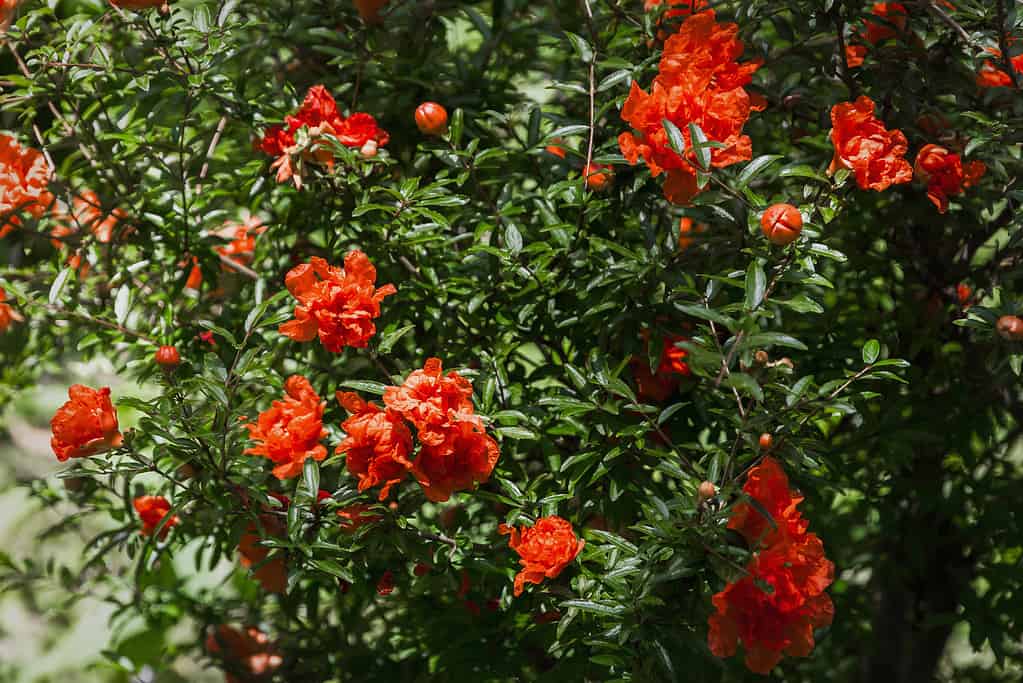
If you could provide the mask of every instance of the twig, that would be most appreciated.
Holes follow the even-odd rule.
[[[159,342],[155,339],[144,334],[114,323],[86,314],[73,311],[51,304],[45,304],[44,308],[59,315],[77,318],[106,328],[115,330],[127,335],[146,341],[154,345],[159,346]]]
[[[969,35],[964,28],[941,7],[933,0],[925,0],[921,3],[928,10],[935,14],[939,19],[953,30],[962,40],[967,45],[973,44]]]
[[[593,17],[589,0],[583,0],[591,43],[591,57],[588,68],[589,96],[589,126],[587,147],[586,164],[584,168],[584,175],[589,176],[594,143],[595,113],[595,73],[596,51],[596,34],[593,23]]]
[[[196,192],[202,192],[202,182],[209,170],[210,162],[223,133],[227,122],[227,114],[221,116],[209,146],[206,151],[205,160],[199,174]]]
[[[217,254],[223,264],[237,272],[241,273],[254,280],[260,280],[261,276],[255,271],[223,254]]]

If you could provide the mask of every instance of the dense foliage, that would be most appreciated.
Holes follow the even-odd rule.
[[[43,584],[116,601],[114,624],[141,617],[145,629],[110,643],[107,671],[126,680],[146,669],[169,677],[179,657],[224,670],[233,681],[687,680],[888,681],[1018,681],[1023,631],[1021,397],[1023,173],[1023,20],[1010,0],[926,0],[871,4],[860,0],[280,1],[7,1],[0,156],[0,405],[79,358],[108,357],[122,384],[73,388],[51,424],[60,477],[31,482],[32,495],[64,516],[29,557],[0,555],[0,587],[28,592]],[[984,667],[942,657],[954,629],[994,660]],[[71,563],[47,561],[47,547],[74,532],[90,533],[84,556]],[[227,565],[230,578],[212,586],[191,579]]]

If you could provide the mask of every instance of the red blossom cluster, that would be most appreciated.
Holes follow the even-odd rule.
[[[312,257],[309,263],[298,265],[286,274],[286,286],[299,303],[296,307],[294,319],[281,325],[279,329],[281,333],[297,342],[307,342],[319,337],[321,343],[329,352],[340,353],[344,347],[365,348],[376,330],[373,320],[381,315],[380,304],[386,296],[396,293],[396,288],[391,283],[376,289],[376,269],[362,251],[354,250],[347,254],[343,269],[331,265],[319,257]]]
[[[499,527],[499,534],[510,534],[509,547],[519,555],[522,568],[514,578],[514,594],[517,598],[523,592],[525,583],[539,584],[546,578],[556,578],[578,555],[585,545],[585,541],[577,537],[570,523],[559,516],[549,516],[538,519],[532,527],[519,529],[502,524]]]
[[[834,148],[834,155],[828,170],[831,175],[841,168],[851,170],[860,189],[885,190],[893,184],[910,182],[913,176],[913,169],[904,157],[908,149],[907,139],[901,130],[888,130],[883,122],[874,116],[875,105],[872,99],[861,95],[855,102],[845,102],[837,104],[831,109],[832,130],[830,135]]]
[[[16,228],[21,222],[18,213],[25,212],[37,218],[43,215],[54,204],[54,198],[47,188],[52,171],[43,154],[36,150],[22,146],[15,138],[5,134],[0,134],[0,238],[4,237]]]
[[[335,100],[323,85],[316,85],[309,89],[300,108],[295,114],[286,117],[284,125],[273,126],[266,130],[257,145],[260,150],[276,159],[271,167],[277,169],[277,182],[286,182],[293,178],[297,188],[301,186],[301,175],[295,173],[293,155],[299,155],[306,160],[333,168],[334,154],[321,136],[330,135],[344,146],[357,149],[366,157],[375,156],[378,147],[386,145],[389,140],[389,134],[379,127],[374,117],[368,113],[357,112],[345,117],[340,114]],[[304,129],[305,137],[298,135]]]
[[[666,171],[667,178],[663,188],[666,198],[677,204],[688,204],[702,189],[697,178],[697,169],[708,172],[710,168],[700,169],[689,126],[691,122],[699,126],[708,140],[721,145],[709,149],[711,167],[724,167],[752,158],[751,139],[741,132],[752,111],[764,109],[763,101],[750,95],[745,89],[759,65],[757,61],[738,63],[745,47],[737,37],[738,27],[735,23],[717,23],[713,9],[688,16],[677,33],[667,38],[658,71],[648,94],[634,82],[622,110],[622,117],[636,131],[621,133],[619,142],[623,155],[634,166],[641,156],[655,177]],[[677,127],[684,139],[685,149],[682,157],[672,149],[663,120],[668,120]]]
[[[853,38],[845,49],[846,62],[849,68],[855,68],[862,65],[868,50],[868,45],[873,46],[887,40],[897,38],[905,33],[907,24],[908,14],[906,7],[899,2],[878,2],[873,4],[871,14],[877,17],[877,21],[865,20],[863,29],[855,32]]]
[[[255,626],[250,626],[240,629],[225,625],[220,625],[208,634],[205,644],[207,652],[222,660],[228,673],[226,677],[226,683],[240,683],[244,681],[254,681],[267,680],[283,663],[283,658],[279,653],[276,645],[270,641],[268,636]]]
[[[963,190],[976,184],[986,171],[986,166],[983,162],[974,160],[964,164],[959,154],[954,153],[944,147],[934,144],[927,144],[919,150],[914,165],[915,178],[927,185],[927,196],[942,214],[948,209],[948,196],[963,194]]]
[[[285,383],[285,399],[273,402],[270,408],[260,414],[256,423],[246,424],[251,439],[258,444],[245,450],[246,454],[266,457],[274,463],[273,474],[279,479],[284,480],[300,475],[307,457],[321,462],[326,456],[326,448],[319,442],[326,434],[322,421],[325,405],[305,377],[293,374]]]
[[[668,335],[664,338],[659,362],[656,372],[652,372],[647,357],[633,357],[630,361],[637,386],[638,396],[643,399],[658,402],[666,400],[678,387],[679,377],[691,375],[691,371],[685,360],[687,352],[675,345],[680,342],[689,341],[686,336]],[[650,334],[649,330],[643,330],[643,339],[648,341]]]
[[[140,534],[148,536],[152,536],[171,510],[171,505],[166,497],[147,495],[138,497],[133,500],[133,505],[143,525]],[[159,533],[159,539],[163,541],[171,528],[179,523],[178,515],[173,515],[165,523]]]
[[[977,85],[982,88],[1005,87],[1015,87],[1012,76],[997,65],[991,60],[985,60],[976,78]],[[1008,58],[1018,80],[1023,74],[1023,53]],[[1003,52],[997,48],[986,48],[987,52],[1003,62]],[[1007,41],[1010,45],[1014,43],[1014,39],[1010,37]]]
[[[5,331],[15,322],[21,322],[25,319],[7,303],[7,292],[0,286],[0,333]]]
[[[392,485],[400,482],[409,471],[416,478],[428,500],[439,502],[448,500],[453,492],[470,489],[488,479],[499,457],[499,447],[487,433],[481,418],[474,413],[471,384],[456,372],[443,373],[441,359],[429,358],[422,369],[411,372],[402,385],[387,387],[384,394],[385,410],[368,403],[351,393],[339,394],[339,399],[352,415],[342,425],[348,437],[338,446],[338,452],[346,454],[347,467],[359,478],[360,490],[383,484],[379,500],[386,499]],[[408,459],[412,449],[411,434],[404,420],[415,426],[420,447],[414,460]]]
[[[733,657],[740,641],[745,651],[745,663],[751,671],[765,675],[785,656],[806,657],[814,647],[814,630],[831,624],[834,612],[830,598],[824,591],[833,582],[834,566],[825,556],[823,546],[816,534],[807,532],[808,524],[796,507],[804,499],[790,490],[788,480],[779,463],[766,456],[757,467],[751,468],[743,492],[758,505],[742,502],[735,506],[728,527],[740,533],[746,540],[753,555],[742,578],[730,583],[712,599],[716,612],[709,617],[708,645],[717,657]]]
[[[58,459],[63,462],[70,458],[88,457],[112,448],[121,446],[123,439],[118,426],[118,419],[110,398],[111,389],[107,387],[95,390],[83,385],[75,384],[69,388],[69,400],[58,409],[51,420],[52,435],[51,446]]]

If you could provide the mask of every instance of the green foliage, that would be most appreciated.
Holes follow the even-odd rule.
[[[391,0],[379,25],[367,25],[349,2],[178,0],[168,12],[117,10],[100,1],[24,2],[4,53],[4,128],[54,160],[53,193],[67,206],[86,189],[126,215],[108,244],[82,229],[55,250],[49,234],[61,217],[30,218],[0,242],[0,284],[26,320],[0,334],[0,405],[76,358],[102,356],[151,392],[114,402],[138,415],[121,449],[69,464],[60,479],[33,482],[32,495],[64,516],[40,541],[40,558],[0,556],[0,587],[57,586],[73,597],[88,591],[114,601],[108,667],[123,677],[171,669],[179,655],[215,666],[203,644],[210,626],[255,624],[275,639],[285,660],[273,681],[753,680],[740,658],[717,660],[705,644],[712,595],[739,575],[750,553],[726,524],[764,432],[807,500],[802,507],[836,567],[836,618],[809,659],[786,659],[775,678],[788,681],[891,680],[1011,681],[1022,661],[1020,444],[1023,348],[994,334],[998,317],[1020,312],[1023,99],[1009,88],[977,89],[974,76],[1002,34],[1020,35],[1020,18],[1003,2],[914,3],[909,20],[912,38],[872,47],[864,67],[849,70],[836,42],[870,10],[854,0],[728,1],[714,4],[720,18],[738,22],[748,58],[764,60],[752,84],[770,105],[749,119],[754,159],[723,169],[710,168],[715,142],[695,123],[686,131],[706,188],[690,208],[670,205],[645,165],[629,166],[619,150],[620,110],[632,82],[647,86],[658,68],[657,17],[638,0],[427,2]],[[346,414],[332,396],[345,387],[373,401],[434,355],[473,381],[475,406],[500,444],[501,458],[489,482],[435,505],[408,478],[386,504],[359,489],[335,449]],[[919,183],[866,192],[844,171],[828,176],[830,107],[869,94],[887,125],[905,131],[913,154],[932,138],[920,116],[939,112],[988,175],[939,215]],[[370,255],[381,283],[395,283],[368,348],[334,354],[278,333],[296,303],[283,286],[287,270],[318,255],[337,265],[355,247]],[[302,189],[280,183],[252,140],[296,110],[308,86],[324,83],[344,112],[371,112],[391,137],[374,158],[335,143],[333,169],[301,161]],[[327,459],[280,483],[264,459],[242,455],[251,444],[244,424],[281,396],[287,376],[302,373],[326,401]],[[556,514],[568,519],[587,546],[561,576],[511,596],[519,560],[496,529]],[[286,593],[268,595],[237,562],[239,538],[267,515],[286,529],[261,541],[288,569]],[[240,266],[218,255],[222,225],[252,212],[263,219],[253,258]],[[656,370],[666,344],[684,350],[689,371],[662,402],[646,398],[635,377]],[[132,498],[145,493],[166,495],[181,520],[165,540],[140,535]],[[796,204],[806,220],[800,240],[774,247],[761,236],[758,218],[768,204]],[[452,125],[442,138],[420,135],[411,114],[424,99],[447,106]],[[998,661],[991,668],[941,657],[954,627]],[[46,547],[78,529],[91,535],[78,562],[45,562]],[[346,534],[334,513],[352,503],[370,503],[383,520]],[[615,168],[611,190],[591,192],[580,171],[589,160]],[[165,373],[152,360],[163,343],[177,346],[183,363]],[[708,225],[680,247],[679,220]],[[394,572],[396,591],[383,598],[375,588],[384,571]],[[664,120],[671,147],[685,152],[684,131]],[[700,502],[695,492],[704,479],[717,484],[718,497]],[[186,287],[194,258],[204,278],[199,292]],[[968,303],[956,299],[959,282],[973,289]],[[286,512],[269,493],[291,497]],[[67,264],[76,251],[89,269]]]

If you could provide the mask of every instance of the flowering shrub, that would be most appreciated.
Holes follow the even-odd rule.
[[[39,595],[89,596],[112,605],[107,645],[88,655],[99,679],[247,681],[744,681],[1014,681],[1023,663],[1020,470],[1023,352],[1023,180],[1022,18],[1008,0],[886,3],[820,0],[371,1],[29,1],[0,4],[5,69],[0,162],[0,405],[55,383],[69,400],[49,413],[47,475],[24,484],[35,510],[60,520],[28,552],[0,552],[0,586]],[[109,363],[109,376],[75,377],[81,359]]]

